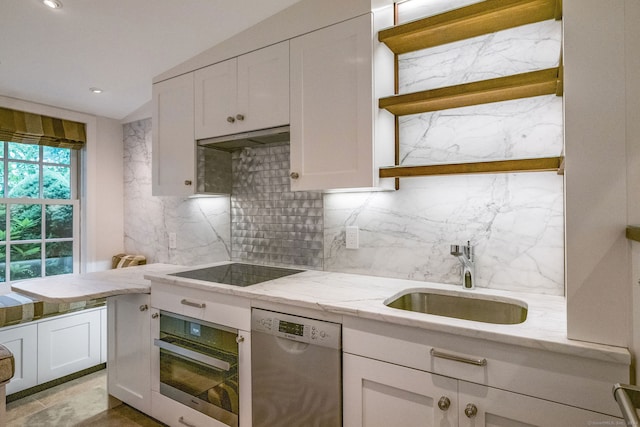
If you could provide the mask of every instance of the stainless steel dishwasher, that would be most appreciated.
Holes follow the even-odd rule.
[[[253,427],[294,427],[298,426],[311,427],[342,427],[342,401],[341,324],[334,323],[254,308],[252,312],[252,348],[251,352],[252,382],[252,409]]]

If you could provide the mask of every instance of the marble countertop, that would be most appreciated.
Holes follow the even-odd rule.
[[[187,267],[167,264],[154,264],[76,275],[58,276],[14,283],[12,290],[43,300],[53,302],[68,302],[131,293],[150,293],[151,281],[188,287],[213,292],[244,297],[253,300],[284,304],[347,316],[352,316],[468,337],[483,339],[537,349],[625,364],[631,364],[631,355],[626,348],[616,347],[571,340],[566,337],[567,325],[565,299],[561,297],[477,288],[471,291],[463,291],[461,287],[435,283],[352,274],[310,270],[300,273],[246,287],[241,287],[173,276],[169,274],[223,263]],[[528,310],[527,320],[521,324],[511,325],[492,324],[418,313],[386,307],[384,302],[409,289],[462,292],[467,296],[494,299],[514,299],[526,303]]]
[[[13,291],[48,302],[73,302],[130,293],[150,293],[150,281],[143,276],[149,273],[167,273],[175,271],[181,267],[175,265],[158,263],[89,273],[68,275],[53,276],[12,283],[11,287]]]
[[[631,357],[627,348],[615,347],[567,339],[566,303],[563,297],[511,292],[477,288],[471,291],[464,291],[461,287],[427,282],[312,270],[308,270],[301,273],[245,287],[239,287],[155,273],[146,274],[145,277],[154,281],[264,301],[284,304],[342,315],[347,315],[474,338],[484,339],[531,348],[625,364],[631,364]],[[525,302],[528,308],[527,320],[521,324],[511,325],[491,324],[406,311],[385,306],[384,302],[409,289],[420,290],[438,290],[460,292],[471,297],[475,296],[492,299],[513,299]],[[205,267],[200,267],[176,268],[175,272]]]

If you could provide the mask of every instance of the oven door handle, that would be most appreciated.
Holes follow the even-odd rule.
[[[221,370],[228,371],[230,370],[230,364],[222,360],[178,346],[161,340],[156,338],[154,341],[154,345],[162,349],[164,349],[193,360],[212,366]]]

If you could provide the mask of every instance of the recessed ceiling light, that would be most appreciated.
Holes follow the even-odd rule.
[[[63,7],[61,1],[57,0],[42,0],[43,4],[53,9],[58,9]]]
[[[91,87],[89,90],[93,93],[98,94],[102,93],[103,91],[102,89],[95,87]]]

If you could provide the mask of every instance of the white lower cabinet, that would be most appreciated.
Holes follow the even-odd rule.
[[[345,353],[343,361],[344,411],[344,427],[384,427],[396,425],[406,427],[483,427],[564,426],[615,425],[622,420],[610,416],[545,400],[481,385],[372,359]]]
[[[345,427],[358,426],[377,427],[400,426],[406,427],[419,426],[433,426],[448,427],[457,426],[457,380],[393,364],[344,353],[343,360],[343,392],[344,400],[343,418]],[[438,408],[439,399],[448,399],[448,410],[443,411]]]
[[[29,324],[4,328],[0,333],[0,343],[10,350],[14,357],[15,367],[15,374],[7,385],[6,390],[7,395],[38,385],[37,370],[38,359],[37,328],[37,323],[31,323]]]
[[[565,426],[570,427],[604,425],[621,425],[621,419],[606,415],[549,401],[463,381],[459,381],[458,390],[458,418],[460,427],[503,427],[511,426],[515,427],[528,426]]]
[[[151,379],[150,356],[151,352],[150,327],[151,321],[149,308],[150,304],[150,294],[128,294],[107,298],[108,326],[108,393],[112,396],[145,413],[151,413]]]
[[[106,309],[102,307],[37,320],[27,323],[5,327],[0,330],[0,343],[9,349],[13,354],[15,363],[15,373],[6,388],[6,394],[8,395],[96,366],[105,361],[103,354],[105,345],[103,338],[105,334],[103,318]]]
[[[70,315],[57,316],[49,320],[38,323],[38,383],[40,384],[101,364],[101,312],[102,308],[84,311]]]
[[[630,372],[628,361],[616,361],[608,356],[559,353],[536,346],[524,346],[359,318],[345,316],[343,320],[343,399],[345,427],[373,427],[389,425],[455,427],[491,427],[621,425],[619,410],[611,393],[613,384],[628,381]]]

